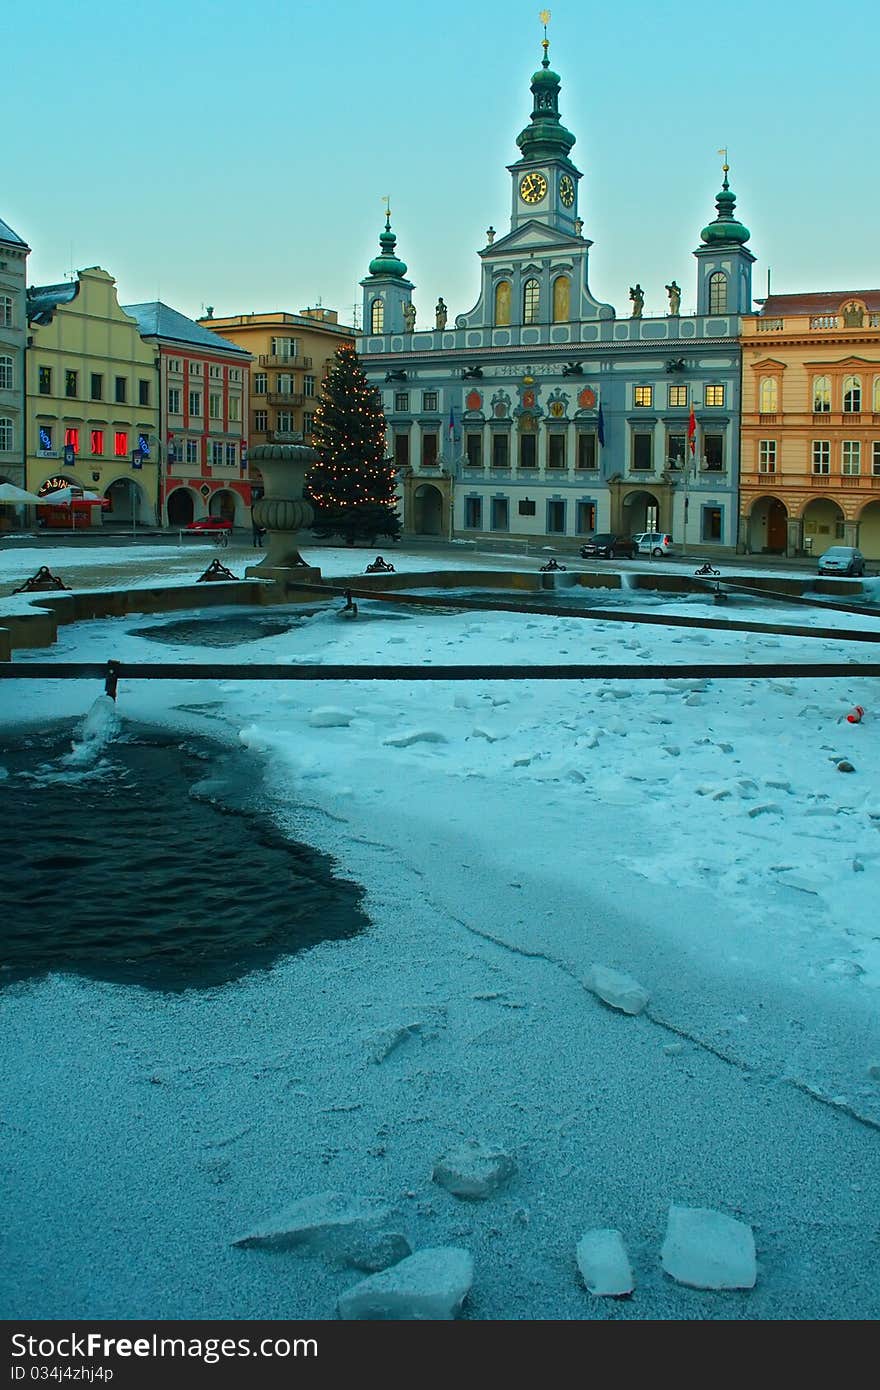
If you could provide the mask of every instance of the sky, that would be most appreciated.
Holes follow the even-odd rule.
[[[49,283],[97,263],[117,276],[122,303],[161,298],[189,315],[301,308],[321,302],[349,322],[382,224],[382,197],[390,195],[399,253],[408,264],[422,323],[442,293],[453,316],[476,302],[485,229],[509,226],[511,164],[531,110],[530,78],[541,57],[539,3],[509,0],[501,7],[448,0],[386,10],[352,0],[267,0],[257,8],[215,0],[154,0],[146,9],[105,0],[46,0],[38,7],[6,7],[3,45],[21,60],[4,63],[6,109],[19,113],[18,142],[6,143],[0,216],[31,244],[30,281]],[[880,186],[872,177],[878,94],[859,56],[877,46],[880,18],[872,0],[854,0],[840,24],[819,0],[743,0],[735,9],[709,10],[696,0],[661,6],[629,0],[604,8],[567,1],[551,6],[551,62],[562,77],[561,120],[578,137],[571,156],[582,173],[580,211],[591,241],[591,289],[627,315],[629,286],[639,280],[646,292],[645,314],[666,312],[664,285],[674,277],[683,288],[683,311],[694,310],[694,250],[720,187],[720,147],[728,147],[739,216],[752,231],[755,295],[764,295],[770,267],[774,292],[876,287]]]
[[[141,725],[212,743],[201,795],[223,799],[226,751],[251,758],[253,797],[284,834],[326,852],[363,889],[368,928],[220,986],[171,994],[58,973],[1,990],[0,1108],[13,1138],[0,1169],[6,1259],[0,1271],[0,1315],[9,1318],[335,1318],[336,1299],[364,1275],[294,1251],[237,1250],[231,1243],[295,1201],[330,1191],[384,1201],[414,1249],[458,1246],[474,1256],[470,1319],[877,1319],[877,1127],[880,1122],[880,944],[877,939],[880,726],[860,663],[871,650],[847,639],[847,627],[876,630],[880,619],[816,608],[809,621],[838,629],[833,639],[676,627],[676,616],[718,618],[710,597],[620,589],[599,595],[620,619],[481,612],[428,612],[362,602],[355,622],[339,620],[340,598],[294,611],[289,631],[221,649],[200,644],[183,611],[65,624],[52,648],[16,653],[16,661],[206,662],[485,664],[645,663],[731,662],[737,679],[449,681],[122,681],[113,707],[95,681],[0,681],[0,722],[30,735],[40,781],[120,787],[114,743]],[[758,1280],[750,1290],[724,1294],[683,1287],[661,1271],[660,1252],[670,1204],[713,1210],[752,1228]],[[460,1201],[431,1179],[435,1163],[467,1138],[499,1148],[516,1166],[509,1182],[485,1201]],[[631,1300],[592,1299],[577,1276],[575,1242],[596,1227],[619,1230],[636,1280]],[[193,555],[161,547],[97,552],[88,586],[103,587],[123,555],[139,583],[159,564],[180,583]],[[67,575],[71,547],[22,547],[0,551],[3,587],[43,564]],[[649,1000],[631,1017],[598,1001],[596,964],[632,976]],[[854,662],[845,678],[758,679],[755,662]],[[740,620],[805,621],[804,612],[732,596],[725,613]],[[365,561],[341,547],[314,547],[308,556],[330,578],[361,573]],[[73,751],[41,761],[40,726],[68,719]],[[394,549],[397,573],[462,565]],[[183,919],[198,918],[198,885],[180,900]],[[467,554],[474,568],[523,564]],[[664,626],[635,624],[637,612],[667,616]],[[564,600],[583,606],[592,591],[565,589]],[[179,893],[185,858],[168,867]],[[860,724],[845,720],[854,703],[867,708]],[[880,580],[867,581],[866,598],[880,600]],[[172,625],[172,645],[148,634]]]

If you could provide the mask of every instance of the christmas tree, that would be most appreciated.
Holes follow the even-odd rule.
[[[401,524],[396,510],[394,461],[385,458],[385,422],[379,391],[369,386],[353,345],[341,346],[322,385],[322,397],[315,414],[311,439],[320,459],[306,476],[306,495],[315,507],[314,534],[323,539],[338,535],[352,546],[357,539],[374,543],[378,536],[399,539]]]

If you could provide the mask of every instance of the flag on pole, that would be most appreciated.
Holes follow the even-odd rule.
[[[604,447],[605,443],[605,433],[603,409],[600,400],[597,421],[597,427],[598,439],[600,446]]]
[[[695,456],[696,436],[696,431],[697,427],[693,401],[691,404],[687,434],[691,456]]]
[[[454,442],[455,424],[452,404],[450,404],[450,410],[448,426],[448,433],[450,442]]]

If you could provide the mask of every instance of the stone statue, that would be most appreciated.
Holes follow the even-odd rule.
[[[681,294],[681,290],[674,279],[671,283],[665,286],[669,300],[669,309],[668,311],[670,316],[678,316],[680,311]]]
[[[435,310],[436,330],[445,329],[447,321],[447,315],[448,311],[446,306],[442,297],[439,297]]]
[[[410,302],[403,304],[403,315],[405,327],[405,332],[412,334],[415,330],[416,312],[415,306]]]
[[[583,220],[578,217],[575,221],[575,234],[578,238],[582,235],[584,224]]]
[[[633,304],[631,317],[636,318],[642,317],[644,302],[644,294],[640,285],[637,283],[635,287],[630,287],[629,293],[629,297]]]
[[[487,245],[491,246],[494,242],[496,233],[494,227],[490,225],[486,232]]]

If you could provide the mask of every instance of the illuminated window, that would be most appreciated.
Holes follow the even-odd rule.
[[[93,429],[90,433],[90,451],[93,456],[101,456],[104,452],[104,431],[100,429]]]
[[[759,440],[759,472],[764,473],[776,473],[777,448],[777,442],[774,440]]]
[[[830,441],[824,440],[813,440],[812,445],[812,474],[817,475],[828,475],[830,471]]]
[[[558,275],[553,283],[553,323],[560,323],[568,322],[570,315],[570,282],[568,277],[564,275]]]
[[[78,428],[68,426],[65,430],[65,437],[64,439],[65,447],[72,447],[79,454],[79,432]]]
[[[511,286],[509,281],[502,280],[495,286],[495,308],[494,321],[496,326],[509,326],[511,321]]]
[[[848,441],[844,440],[842,444],[842,472],[844,476],[856,476],[860,475],[861,451],[861,441]]]
[[[653,404],[653,386],[636,386],[634,389],[634,405],[637,407],[651,407]]]
[[[128,434],[124,431],[118,431],[114,433],[114,456],[118,458],[123,457],[127,457],[129,451],[128,446]]]
[[[728,290],[726,274],[720,272],[715,272],[709,278],[709,314],[722,314],[727,312]]]
[[[763,378],[760,383],[759,398],[759,413],[776,413],[778,406],[778,381],[774,378]]]
[[[384,302],[379,297],[372,302],[370,319],[371,325],[371,332],[374,334],[381,334],[384,329]]]
[[[687,386],[668,386],[668,407],[685,407],[688,403],[688,390]]]
[[[829,413],[831,408],[831,385],[829,376],[821,376],[815,378],[813,382],[813,413]]]
[[[872,409],[875,414],[880,413],[880,376],[874,378],[873,385]]]
[[[540,302],[540,286],[537,279],[529,279],[525,284],[523,290],[523,324],[531,324],[538,322]]]
[[[843,388],[843,413],[859,413],[861,409],[862,388],[860,378],[856,376],[850,376],[844,379]]]
[[[721,384],[708,384],[704,386],[704,405],[708,407],[723,407],[725,403],[725,387]]]

